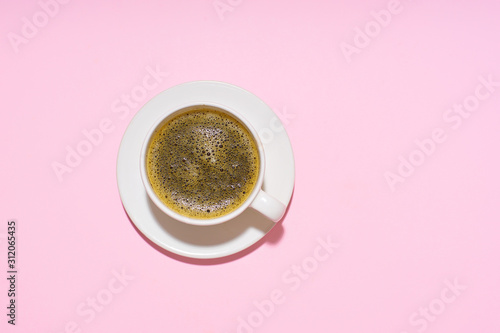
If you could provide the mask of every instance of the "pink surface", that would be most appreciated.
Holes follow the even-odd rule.
[[[0,3],[0,62],[2,101],[0,138],[3,156],[1,167],[0,275],[7,276],[7,221],[17,220],[17,266],[16,327],[7,324],[8,280],[0,278],[1,332],[392,332],[500,332],[499,204],[500,190],[498,147],[500,139],[499,1],[261,1],[221,0],[104,2],[100,1],[72,1],[64,4],[43,0]],[[164,89],[191,80],[221,80],[240,86],[258,95],[278,113],[285,124],[295,152],[296,182],[292,204],[284,221],[256,246],[233,258],[203,262],[172,256],[147,242],[128,219],[118,195],[115,173],[118,146],[128,123],[145,102]],[[85,146],[85,133],[100,127],[104,133],[94,146]],[[67,166],[68,151],[79,148],[89,154]],[[66,166],[62,174],[54,172],[54,162]],[[124,100],[133,93],[137,100]]]

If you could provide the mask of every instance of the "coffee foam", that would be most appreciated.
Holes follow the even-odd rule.
[[[218,217],[229,213],[239,207],[248,197],[256,184],[259,172],[259,153],[255,142],[246,127],[233,117],[215,107],[201,106],[196,109],[181,113],[165,123],[153,134],[148,148],[146,161],[148,178],[155,192],[165,205],[179,214],[193,218],[205,219]]]

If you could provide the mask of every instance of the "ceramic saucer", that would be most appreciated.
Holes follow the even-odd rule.
[[[220,103],[240,112],[255,128],[264,145],[266,160],[263,189],[288,207],[294,187],[294,158],[290,142],[281,122],[272,109],[256,96],[246,90],[226,83],[213,81],[197,81],[182,84],[163,91],[147,103],[134,117],[127,128],[120,144],[117,163],[117,179],[120,196],[124,207],[131,220],[144,235],[159,246],[178,255],[194,258],[218,258],[237,253],[256,243],[270,231],[275,224],[257,212],[250,208],[237,217],[221,224],[209,226],[196,226],[183,223],[169,217],[154,205],[149,198],[142,183],[139,167],[141,147],[148,131],[165,108],[188,103],[209,102]]]

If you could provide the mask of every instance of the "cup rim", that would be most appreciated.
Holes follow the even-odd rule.
[[[140,170],[142,182],[150,200],[163,212],[178,221],[193,225],[206,226],[219,224],[230,220],[239,215],[249,207],[261,190],[265,171],[265,158],[263,145],[257,132],[250,122],[234,109],[217,102],[207,101],[195,101],[197,102],[184,103],[169,107],[153,124],[149,130],[143,142],[140,155]],[[177,115],[187,111],[185,109],[197,106],[209,106],[217,108],[235,118],[245,126],[252,136],[256,144],[259,155],[259,173],[255,184],[250,194],[244,202],[237,208],[228,214],[214,218],[206,219],[200,219],[188,217],[180,214],[167,207],[158,197],[154,191],[149,181],[146,170],[146,154],[151,138],[161,124]]]

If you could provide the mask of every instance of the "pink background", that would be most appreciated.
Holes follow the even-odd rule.
[[[255,1],[219,0],[227,11],[219,14],[211,0],[171,1],[73,1],[55,6],[54,1],[43,0],[53,17],[45,15],[38,1],[0,2],[0,64],[2,100],[0,141],[2,150],[0,250],[1,276],[6,275],[7,220],[16,219],[18,227],[17,327],[7,325],[7,279],[0,278],[1,332],[363,332],[500,332],[499,198],[500,86],[486,88],[477,77],[500,82],[499,1],[401,1],[397,7],[393,1]],[[153,246],[133,226],[122,207],[116,184],[116,153],[127,124],[145,102],[164,89],[191,80],[218,80],[236,84],[254,93],[271,106],[284,121],[294,149],[296,168],[295,192],[287,217],[254,247],[234,257],[208,261],[186,260]],[[85,138],[81,131],[95,129],[103,119],[109,119],[114,127],[82,162],[59,180],[51,164],[64,163],[67,147],[74,149]],[[112,104],[141,84],[149,66],[170,73],[121,119]],[[420,164],[392,190],[384,175],[398,172],[400,157]],[[467,102],[476,109],[459,124],[443,118],[451,107]],[[329,238],[340,245],[330,253],[317,247]],[[446,138],[444,142],[429,144],[436,127]],[[415,140],[428,143],[429,156],[419,153]],[[96,297],[106,304],[94,311],[86,302]],[[354,46],[358,52],[345,57],[340,46]],[[35,20],[41,25],[34,32],[22,27]],[[372,37],[360,37],[357,29],[370,28]],[[377,24],[371,11],[377,11],[385,26]],[[129,278],[120,283],[114,275],[123,273]],[[475,106],[477,88],[483,99]]]

